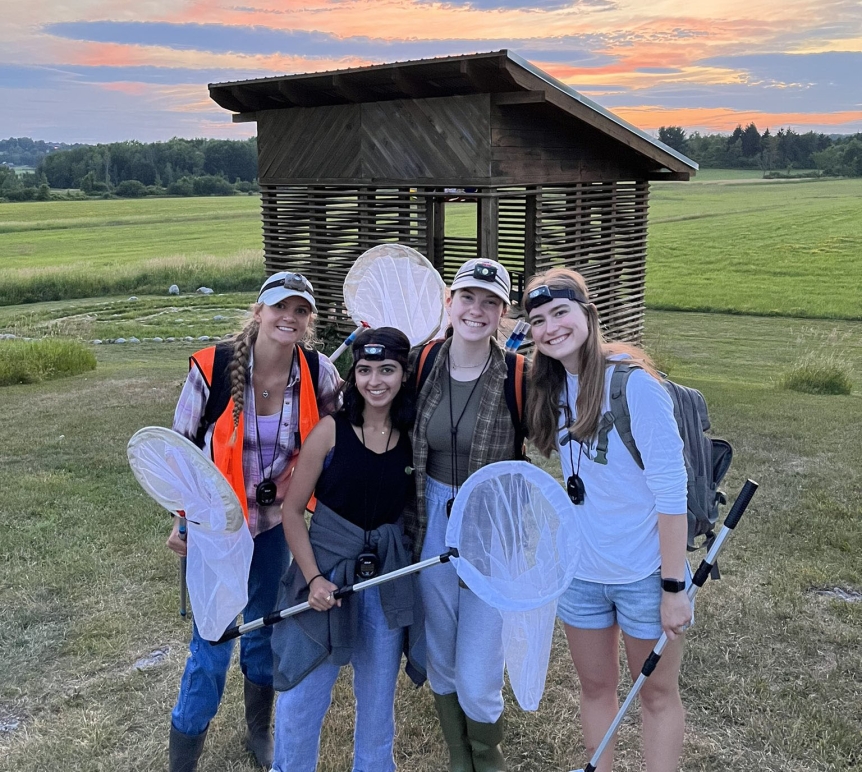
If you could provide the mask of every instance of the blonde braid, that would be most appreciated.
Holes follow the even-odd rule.
[[[259,323],[252,317],[234,339],[234,352],[228,368],[231,386],[231,397],[234,403],[233,412],[234,431],[230,439],[231,446],[236,442],[237,436],[239,419],[244,407],[244,395],[248,374],[251,351],[259,331]]]

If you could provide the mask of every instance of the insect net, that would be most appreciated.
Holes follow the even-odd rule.
[[[444,312],[445,285],[440,275],[428,260],[414,249],[400,244],[382,244],[368,250],[357,258],[347,275],[343,288],[345,303],[353,320],[359,325],[365,320],[371,327],[392,326],[404,332],[413,346],[423,343],[432,338],[441,328]]]
[[[545,684],[558,598],[572,581],[579,556],[579,543],[575,535],[573,506],[558,482],[541,469],[523,461],[507,461],[488,465],[471,475],[460,488],[453,504],[446,536],[447,546],[456,548],[460,557],[451,559],[459,576],[475,594],[502,613],[504,658],[509,679],[519,704],[525,710],[537,710]]]
[[[128,460],[136,478],[146,492],[160,505],[172,512],[184,512],[188,527],[186,581],[196,624],[201,635],[208,640],[217,640],[248,602],[248,578],[253,550],[253,541],[247,526],[240,503],[227,480],[209,459],[192,443],[184,437],[164,427],[145,427],[132,436],[127,449]]]

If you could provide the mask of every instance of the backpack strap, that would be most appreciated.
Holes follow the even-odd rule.
[[[615,427],[621,439],[639,468],[643,469],[644,465],[631,430],[631,414],[627,400],[626,391],[627,383],[629,378],[636,367],[627,363],[619,363],[614,365],[610,388],[610,410],[601,417],[597,447],[597,456],[603,449],[605,461],[600,463],[607,463],[606,457],[609,431]]]
[[[416,393],[419,394],[429,376],[440,349],[444,341],[440,338],[426,343],[421,352],[418,361],[416,373]]]
[[[205,436],[209,427],[216,422],[225,410],[230,400],[231,393],[229,372],[228,368],[233,355],[233,344],[229,342],[222,342],[215,346],[212,368],[208,385],[210,390],[202,418],[194,442],[200,448],[204,447]]]
[[[526,449],[525,445],[526,433],[524,421],[524,398],[526,391],[526,379],[525,356],[512,352],[505,352],[505,359],[507,367],[507,374],[504,386],[504,394],[515,431],[515,458],[519,460],[526,460]]]
[[[312,348],[300,345],[301,350],[305,355],[306,362],[308,366],[310,378],[313,387],[315,398],[319,398],[319,383],[320,359],[316,350]]]
[[[204,373],[210,389],[203,415],[194,442],[199,448],[203,448],[207,429],[218,420],[225,410],[230,400],[231,390],[229,367],[234,351],[233,342],[219,342],[215,347],[211,373],[208,379]],[[316,351],[301,346],[308,368],[315,396],[318,397],[320,363]]]
[[[504,394],[515,432],[515,458],[521,460],[526,458],[525,440],[527,435],[524,423],[524,410],[527,376],[524,356],[513,352],[505,352],[507,373],[504,385]],[[438,339],[426,343],[419,356],[416,371],[416,393],[420,393],[428,378],[444,341]]]

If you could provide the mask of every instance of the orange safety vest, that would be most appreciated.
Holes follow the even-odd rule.
[[[235,492],[241,504],[246,521],[248,521],[248,508],[242,461],[242,455],[244,431],[244,415],[241,411],[236,429],[236,440],[231,444],[231,438],[234,432],[233,415],[234,401],[231,396],[226,407],[215,423],[211,441],[211,452],[212,460],[228,481]],[[300,345],[296,347],[300,353],[298,359],[300,371],[299,424],[300,443],[304,442],[311,429],[320,421],[314,387],[306,358],[307,354]],[[208,388],[212,389],[215,347],[211,346],[194,353],[190,358],[190,367],[196,364],[205,379]],[[308,509],[313,512],[316,500],[313,496],[308,504]]]

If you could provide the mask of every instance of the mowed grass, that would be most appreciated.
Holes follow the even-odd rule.
[[[204,285],[219,291],[256,289],[264,275],[261,256],[262,243],[259,196],[23,203],[0,205],[0,305],[120,293],[164,292],[174,282],[186,293]]]
[[[857,288],[862,285],[862,180],[764,181],[749,178],[750,170],[704,170],[695,180],[701,183],[659,183],[652,185],[646,304],[655,309],[716,310],[728,312],[835,318],[862,318],[862,302]],[[125,293],[164,293],[170,283],[177,283],[185,293],[205,284],[220,292],[255,289],[262,277],[259,198],[253,197],[5,204],[0,207],[0,305]],[[454,236],[475,235],[475,205],[451,204],[447,208],[447,231]]]
[[[862,210],[862,179],[803,182],[689,186],[684,183],[654,184],[651,195],[646,302],[653,309],[711,310],[735,313],[862,319]]]
[[[682,677],[683,699],[688,709],[683,769],[704,772],[734,772],[752,768],[768,772],[849,772],[859,768],[862,725],[862,605],[817,593],[837,587],[849,595],[862,589],[862,324],[686,313],[648,312],[647,345],[669,363],[673,378],[704,390],[717,434],[731,440],[737,453],[726,487],[734,494],[748,476],[762,485],[722,560],[723,581],[708,584],[698,599],[697,624],[690,634]],[[9,419],[0,428],[0,623],[0,723],[19,723],[15,731],[0,733],[0,771],[13,772],[165,769],[169,718],[185,656],[188,625],[177,616],[177,562],[164,545],[170,518],[138,488],[125,461],[125,442],[141,425],[168,424],[184,377],[191,345],[97,346],[98,370],[59,382],[3,388],[3,404]],[[521,713],[507,690],[507,752],[513,772],[565,772],[587,761],[578,724],[578,692],[561,631],[557,630],[545,697],[538,713]],[[440,772],[445,754],[427,687],[417,692],[402,681],[397,700],[397,763],[404,772]],[[854,366],[854,393],[848,397],[819,397],[776,389],[778,375],[804,351],[829,341]],[[242,682],[238,668],[232,668],[222,709],[211,726],[200,772],[254,769],[242,748]],[[352,747],[352,700],[347,672],[340,679],[322,739],[321,772],[345,772]],[[642,771],[636,708],[621,730],[618,772]],[[164,646],[171,650],[161,667],[139,673],[133,662]]]

